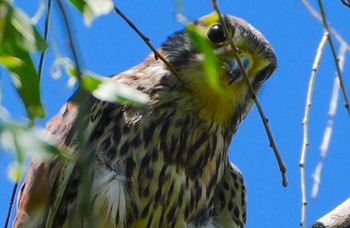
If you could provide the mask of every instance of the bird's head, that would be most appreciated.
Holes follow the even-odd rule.
[[[246,113],[250,110],[252,99],[248,92],[247,84],[244,80],[240,69],[234,56],[235,50],[233,50],[221,24],[218,14],[214,13],[203,17],[195,21],[192,26],[197,31],[210,43],[219,65],[216,76],[219,87],[219,91],[215,91],[212,87],[206,75],[204,64],[206,56],[197,48],[186,29],[174,34],[161,46],[161,51],[166,58],[175,68],[183,84],[190,90],[189,95],[193,97],[197,104],[200,110],[200,115],[204,118],[210,118],[220,123],[224,123],[231,119],[233,115],[239,115],[240,120],[245,117]],[[227,15],[223,15],[223,19],[228,29],[233,42],[239,50],[239,54],[250,82],[257,92],[265,80],[268,79],[277,67],[277,60],[272,47],[261,33],[247,22],[239,18]]]

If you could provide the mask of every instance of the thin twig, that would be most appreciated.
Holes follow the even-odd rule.
[[[48,0],[47,14],[46,17],[45,21],[45,25],[44,38],[46,42],[48,38],[49,25],[51,10],[52,0]],[[11,214],[13,206],[15,194],[17,192],[18,184],[19,183],[15,183],[14,186],[12,195],[9,206],[8,213],[5,224],[5,227],[7,227]],[[41,78],[44,60],[46,50],[43,50],[40,57],[38,69],[38,75],[39,79]],[[30,126],[31,128],[34,124],[34,122],[30,121],[28,123],[29,128]]]
[[[74,216],[76,222],[82,219],[87,222],[83,222],[89,227],[94,227],[94,220],[93,211],[91,207],[91,196],[92,174],[92,168],[93,155],[91,150],[88,146],[87,136],[85,135],[87,125],[85,116],[87,112],[87,107],[84,90],[79,87],[76,96],[78,101],[79,107],[76,123],[78,127],[77,132],[78,146],[80,153],[76,164],[80,171],[80,178],[79,189],[78,191],[80,194],[77,199],[78,203],[78,207],[77,210],[78,214]],[[80,86],[82,83],[82,79],[81,66],[75,44],[73,38],[73,34],[71,26],[68,19],[68,15],[64,6],[61,0],[57,0],[62,15],[69,42],[69,45],[73,56],[73,60],[75,63],[75,68],[77,80]]]
[[[18,182],[17,181],[14,185],[10,201],[10,206],[9,204],[8,212],[5,223],[4,227],[7,228],[8,226],[11,215],[14,202],[14,200],[17,190],[18,186]]]
[[[245,82],[248,87],[248,90],[253,100],[257,107],[263,123],[270,142],[270,146],[272,147],[276,157],[282,176],[282,184],[285,188],[288,184],[286,174],[286,168],[281,157],[271,131],[268,124],[268,121],[265,115],[256,95],[256,93],[249,80],[247,73],[241,60],[239,54],[238,49],[234,43],[226,25],[223,20],[220,10],[216,1],[217,0],[212,0],[213,6],[215,10],[218,14],[220,19],[220,23],[221,23],[224,29],[225,35],[230,39],[228,39],[231,47],[234,53],[233,53],[236,60],[238,64],[242,74]]]
[[[320,155],[321,158],[317,166],[313,175],[314,182],[313,184],[311,196],[312,198],[316,198],[318,193],[320,183],[321,179],[321,174],[323,166],[323,163],[326,157],[328,150],[332,132],[334,120],[335,115],[338,102],[340,88],[339,81],[339,77],[335,77],[333,91],[328,114],[329,118],[327,124],[327,126],[325,130],[323,140],[320,147],[321,154]],[[343,45],[340,47],[339,58],[339,64],[342,71],[345,63],[346,50],[346,47],[347,46]]]
[[[340,43],[342,52],[344,56],[343,60],[344,60],[346,51],[350,51],[350,47],[346,41],[341,37],[337,31],[328,25],[323,5],[321,0],[318,0],[321,15],[309,4],[308,0],[301,0],[304,5],[315,18],[322,22],[324,29],[324,34],[321,41],[317,55],[316,54],[314,65],[314,67],[316,62],[317,68],[313,69],[312,75],[310,79],[309,85],[307,102],[305,112],[303,123],[304,133],[303,143],[300,162],[301,174],[302,207],[302,211],[301,226],[305,227],[307,201],[306,200],[305,173],[304,167],[307,147],[309,146],[308,137],[308,124],[309,112],[311,105],[311,98],[313,89],[313,85],[321,56],[323,52],[324,47],[327,41],[329,42],[331,47],[334,60],[336,64],[337,71],[339,84],[342,89],[345,102],[345,106],[350,115],[350,109],[348,99],[345,88],[342,78],[341,74],[342,68],[338,59],[337,56],[331,34],[333,35],[336,40]],[[312,197],[315,197],[317,194],[320,181],[320,174],[322,170],[323,161],[325,157],[331,135],[333,122],[333,117],[331,110],[330,111],[330,116],[327,127],[325,131],[324,139],[321,148],[321,162],[317,165],[314,176],[314,183],[312,193]],[[333,95],[330,109],[335,108],[337,103],[338,96],[336,91],[334,91]],[[337,90],[337,82],[335,82],[335,90]],[[323,49],[320,49],[321,45]]]
[[[50,20],[51,12],[52,0],[48,0],[47,13],[45,21],[45,25],[44,36],[45,41],[49,40],[48,39],[48,36]],[[41,78],[43,66],[46,50],[43,50],[40,57],[38,69],[38,74],[39,78]]]
[[[328,32],[328,41],[331,47],[332,52],[334,60],[336,67],[339,80],[339,84],[342,90],[345,103],[345,107],[347,110],[350,117],[350,107],[349,100],[347,95],[346,90],[343,79],[342,74],[342,72],[340,68],[338,58],[332,38],[332,37]],[[329,31],[329,28],[328,23],[326,17],[325,11],[324,9],[322,0],[318,0],[318,2],[321,13],[323,25],[325,30]]]
[[[18,186],[18,182],[17,181],[14,185],[12,194],[9,205],[8,212],[5,223],[4,227],[8,227],[9,222],[11,215],[14,203],[15,200],[14,200],[17,190]],[[48,37],[48,32],[50,16],[51,6],[52,0],[48,0],[48,9],[46,18],[45,23],[45,25],[44,38],[46,42]],[[46,50],[43,50],[41,54],[41,55],[38,68],[38,76],[40,80],[42,72],[42,71],[45,54]],[[28,127],[32,127],[34,124],[33,120],[28,122]]]
[[[156,60],[160,59],[169,69],[180,82],[187,90],[186,84],[181,78],[176,70],[172,65],[172,64],[167,61],[156,49],[151,43],[149,38],[144,35],[131,21],[126,15],[122,13],[120,9],[115,5],[114,4],[114,9],[117,14],[133,29],[153,52]]]
[[[309,4],[308,0],[301,0],[301,1],[311,14],[313,16],[323,24],[323,26],[327,28],[327,29],[341,45],[345,45],[347,51],[350,51],[350,46],[345,40],[335,29],[328,25],[324,12],[324,10],[322,2],[321,2],[320,6],[321,14],[323,11],[323,15],[321,15]],[[342,78],[341,73],[337,72],[340,78],[340,85],[343,93],[345,104],[345,106],[350,116],[350,108],[349,101],[344,84]],[[337,55],[331,37],[329,33],[330,41],[330,43],[337,70],[338,72],[339,70],[339,66],[338,61],[336,57]]]
[[[347,51],[350,51],[350,46],[346,41],[334,28],[329,25],[328,24],[329,31],[339,43],[343,45],[343,44],[347,46],[346,47]],[[313,17],[314,17],[319,21],[322,23],[322,16],[317,12],[315,8],[310,5],[308,0],[300,0],[307,9]]]
[[[306,193],[305,170],[305,165],[307,148],[309,147],[309,142],[308,131],[309,115],[312,103],[312,98],[314,86],[315,81],[317,72],[319,67],[322,55],[328,39],[328,31],[325,29],[315,57],[309,82],[305,109],[304,116],[302,123],[303,127],[303,141],[301,153],[301,158],[299,164],[300,168],[301,180],[302,207],[301,221],[300,225],[304,228],[306,223],[306,212],[307,202]]]

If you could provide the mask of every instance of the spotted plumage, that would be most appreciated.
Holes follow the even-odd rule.
[[[207,83],[203,68],[203,55],[193,45],[185,29],[174,34],[158,50],[174,67],[181,78],[181,82],[161,61],[154,59],[153,55],[148,56],[144,62],[124,72],[112,77],[112,79],[139,90],[148,95],[150,99],[147,104],[139,106],[123,104],[114,104],[96,99],[92,95],[85,93],[87,107],[85,133],[88,137],[89,156],[93,163],[92,171],[91,202],[96,226],[104,227],[245,227],[246,217],[246,194],[244,182],[240,172],[228,159],[228,147],[236,130],[249,111],[253,103],[233,56],[233,52],[221,27],[217,15],[213,14],[199,19],[194,23],[213,44],[221,66],[217,77],[224,94],[219,94]],[[14,227],[69,227],[73,225],[84,226],[84,218],[77,218],[77,198],[83,191],[79,186],[83,174],[74,162],[54,158],[50,160],[35,159],[31,162],[28,173],[20,192],[16,217]],[[232,16],[224,16],[225,22],[232,33],[233,40],[239,49],[252,85],[257,90],[276,68],[276,59],[272,48],[261,34],[248,23]],[[78,111],[77,97],[73,96],[47,126],[47,133],[55,139],[58,145],[74,154],[85,152],[79,150],[77,139],[77,126],[75,121]]]

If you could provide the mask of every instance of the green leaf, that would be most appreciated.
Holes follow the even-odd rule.
[[[2,43],[0,46],[0,56],[11,56],[12,59],[20,60],[21,64],[9,64],[5,65],[10,72],[11,77],[12,81],[16,88],[25,106],[29,119],[33,120],[38,117],[42,119],[45,115],[45,112],[41,102],[40,97],[39,78],[29,53],[16,46],[13,46],[9,43]]]
[[[25,157],[30,156],[37,155],[41,156],[46,157],[53,155],[57,155],[61,156],[66,157],[60,150],[45,137],[44,130],[42,129],[29,128],[25,126],[5,118],[0,114],[0,144],[2,148],[14,153],[16,160],[11,166],[9,172],[10,178],[18,182],[22,174],[24,164],[25,160]]]
[[[92,92],[98,88],[102,82],[101,83],[101,79],[99,79],[95,76],[90,76],[86,74],[85,74],[83,78],[82,85],[83,88],[88,91]]]
[[[110,102],[115,103],[125,103],[137,105],[145,104],[149,101],[149,97],[145,94],[140,91],[118,82],[110,78],[104,77],[94,74],[90,72],[84,72],[82,76],[83,76],[82,87],[83,88],[97,98],[101,100]]]
[[[24,64],[22,60],[18,58],[11,56],[7,55],[7,57],[5,54],[4,56],[0,56],[0,64],[1,64],[8,68],[14,68],[19,67]]]
[[[145,94],[138,90],[129,86],[116,81],[111,78],[98,75],[92,72],[86,71],[82,71],[82,81],[80,86],[85,90],[89,92],[98,99],[114,103],[125,103],[137,105],[145,104],[149,101],[149,97]],[[75,79],[77,78],[75,67],[69,59],[65,58],[58,62],[64,66],[68,75]]]
[[[99,16],[107,14],[112,10],[113,10],[114,5],[112,0],[70,0],[70,1],[84,16],[84,20],[85,24],[90,25],[94,19],[95,19]]]
[[[16,31],[14,33],[12,38],[16,43],[19,46],[28,51],[43,51],[47,49],[48,45],[44,38],[41,36],[33,24],[31,24],[31,19],[25,14],[21,11],[17,9],[14,9],[13,14],[13,15],[10,19],[11,23],[13,27]]]
[[[220,62],[216,55],[214,51],[214,48],[211,42],[205,37],[204,37],[199,29],[196,29],[195,25],[193,23],[189,23],[187,27],[187,31],[192,42],[196,49],[204,55],[203,65],[207,81],[211,88],[215,91],[219,93],[222,93],[222,89],[219,83],[218,76],[219,71],[221,66],[220,67]]]
[[[35,51],[42,51],[47,48],[47,44],[43,38],[40,35],[34,26],[30,23],[30,19],[22,12],[14,8],[6,1],[0,0],[0,7],[1,11],[0,16],[0,64],[9,70],[13,84],[14,84],[25,106],[29,118],[32,122],[36,118],[43,118],[45,115],[44,109],[41,103],[40,96],[39,79],[34,64],[30,55],[30,52]]]
[[[138,90],[129,86],[116,81],[111,78],[101,76],[92,72],[86,71],[81,71],[82,82],[80,86],[87,91],[97,98],[101,100],[110,102],[115,103],[125,103],[137,105],[145,104],[149,101],[149,97],[145,94]],[[56,63],[62,64],[66,71],[68,75],[77,80],[77,75],[76,68],[71,61],[67,58],[62,58]]]
[[[1,13],[0,18],[0,43],[9,43],[13,46],[21,47],[20,48],[29,52],[34,51],[44,51],[48,46],[46,41],[41,36],[35,27],[31,22],[31,20],[25,13],[20,10],[15,8],[11,5],[4,1],[0,0]]]
[[[84,13],[84,8],[86,4],[84,0],[70,0],[71,3],[82,13]]]
[[[94,78],[96,81],[96,79],[100,81],[100,82],[95,90],[89,91],[97,98],[106,101],[116,103],[124,103],[136,105],[146,104],[149,100],[149,96],[145,94],[140,91],[123,84],[111,79],[112,78],[106,78],[100,77],[102,78]],[[84,89],[86,89],[85,86]]]
[[[3,117],[0,117],[0,138],[1,146],[5,148],[16,153],[17,160],[20,164],[24,162],[24,157],[28,155],[62,155],[61,151],[52,143],[48,139],[45,134],[44,129],[30,128],[22,124],[13,121]]]
[[[23,162],[21,165],[19,162],[15,161],[10,164],[8,170],[8,175],[10,179],[16,183],[19,183],[20,180],[22,175],[23,169]]]

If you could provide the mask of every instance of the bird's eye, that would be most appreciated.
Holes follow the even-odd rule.
[[[213,25],[215,26],[211,27],[207,34],[208,38],[215,44],[218,44],[224,42],[226,40],[226,36],[223,29],[221,25]]]

